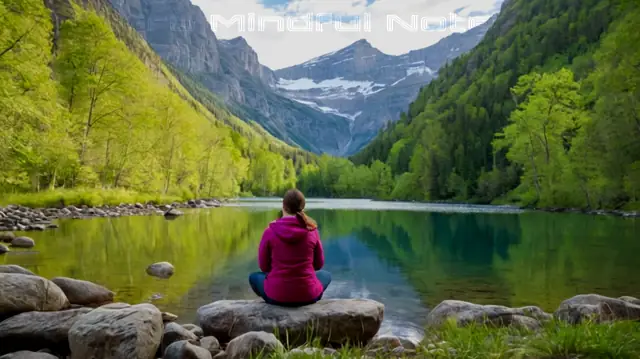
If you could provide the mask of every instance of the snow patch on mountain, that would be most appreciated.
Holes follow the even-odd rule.
[[[406,79],[407,79],[407,76],[404,77],[398,80],[389,86],[391,87],[395,86]]]
[[[356,118],[362,114],[362,110],[352,115],[348,114],[342,113],[336,109],[331,108],[326,106],[321,106],[315,103],[316,102],[309,101],[293,98],[293,100],[299,103],[303,104],[320,111],[329,114],[331,114],[345,118],[346,118],[354,122]]]
[[[370,81],[351,81],[340,77],[317,82],[308,78],[302,78],[294,80],[283,79],[279,79],[276,87],[286,91],[299,91],[322,90],[322,96],[329,97],[337,97],[352,98],[358,95],[368,96],[383,90],[387,86]]]
[[[416,66],[407,68],[406,72],[406,76],[410,76],[416,74],[423,75],[426,73],[432,76],[436,73],[430,68],[426,66],[422,65],[423,66]]]
[[[354,60],[354,58],[352,57],[348,58],[347,58],[340,61],[335,62],[331,65],[335,65],[349,61]]]

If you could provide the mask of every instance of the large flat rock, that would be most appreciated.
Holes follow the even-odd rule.
[[[113,303],[95,309],[79,318],[72,326],[69,331],[69,344],[71,352],[71,359],[154,359],[161,341],[163,333],[163,325],[161,312],[154,306],[150,304],[139,304],[133,306],[121,303]]]
[[[552,319],[552,315],[545,313],[542,309],[533,306],[518,308],[511,308],[503,306],[493,305],[482,305],[456,300],[445,300],[433,309],[427,317],[427,327],[436,328],[444,325],[448,320],[454,320],[458,326],[477,325],[488,325],[498,327],[502,327],[511,326],[530,329],[536,329],[540,327],[542,322]]]
[[[246,333],[262,331],[275,334],[285,343],[292,345],[303,345],[310,337],[318,339],[324,344],[340,345],[345,343],[356,344],[365,344],[371,340],[378,331],[383,320],[384,312],[384,304],[375,301],[358,299],[336,299],[321,301],[313,305],[297,308],[287,308],[270,305],[260,300],[254,301],[243,300],[233,301],[228,300],[218,301],[202,307],[198,309],[198,321],[206,336],[214,336],[223,343],[227,342]]]
[[[31,275],[7,273],[0,273],[0,317],[32,311],[58,311],[69,307],[70,303],[62,290],[54,283],[44,278]]]
[[[12,353],[1,356],[0,359],[59,359],[55,356],[47,353],[42,352],[22,351]]]
[[[619,298],[613,298],[595,294],[585,294],[581,295],[577,295],[562,302],[554,314],[558,319],[563,320],[572,324],[578,324],[584,321],[606,322],[626,320],[640,320],[640,301],[635,298],[626,296]]]
[[[36,276],[35,275],[34,273],[20,266],[16,265],[0,265],[0,273],[19,274],[32,275]]]
[[[98,306],[113,302],[114,295],[115,293],[100,285],[86,281],[63,277],[57,277],[50,280],[60,287],[72,304],[91,306]]]
[[[60,354],[65,355],[69,354],[68,333],[73,324],[83,315],[91,311],[91,308],[79,308],[53,312],[39,312],[35,311],[18,314],[0,322],[0,354],[4,354],[16,351],[25,350],[30,350],[35,351],[43,349],[50,349]]]

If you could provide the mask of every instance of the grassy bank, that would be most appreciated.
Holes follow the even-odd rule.
[[[451,325],[438,332],[430,334],[427,340],[427,346],[431,345],[433,355],[426,357],[457,358],[568,358],[640,358],[640,324],[633,322],[621,322],[610,324],[603,324],[587,323],[575,326],[562,322],[552,322],[547,324],[538,332],[532,332],[510,328],[502,328],[498,329],[478,326],[463,328],[457,328]]]
[[[140,193],[123,189],[70,189],[68,190],[57,190],[32,193],[8,194],[0,194],[0,205],[20,205],[33,208],[56,207],[73,205],[78,206],[86,205],[94,207],[108,205],[118,205],[122,203],[148,203],[163,204],[187,200],[181,196],[144,193]]]
[[[640,322],[621,322],[610,324],[601,324],[587,323],[575,326],[560,322],[551,322],[539,331],[534,332],[512,328],[493,328],[481,326],[473,326],[461,328],[450,325],[436,331],[429,330],[427,336],[416,353],[403,357],[432,358],[481,359],[489,358],[502,359],[569,359],[640,358]],[[345,348],[338,351],[335,358],[360,358],[365,355],[377,358],[390,358],[396,356],[389,354],[379,354],[367,353],[367,349],[355,348]],[[323,358],[323,354],[296,354],[280,353],[270,357],[277,359],[316,359]]]

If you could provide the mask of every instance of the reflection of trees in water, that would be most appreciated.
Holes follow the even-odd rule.
[[[390,265],[357,236],[333,237],[325,243],[325,268],[333,273],[333,281],[326,293],[325,298],[366,298],[376,300],[385,304],[385,322],[382,329],[383,332],[406,336],[417,336],[421,333],[427,313],[418,293],[402,274],[397,265]]]
[[[59,230],[29,234],[37,241],[37,250],[28,255],[15,254],[0,258],[0,263],[22,265],[45,277],[66,276],[92,281],[104,285],[116,292],[116,299],[133,303],[145,301],[158,293],[163,297],[155,303],[164,308],[174,308],[184,301],[183,296],[189,297],[190,290],[200,283],[209,282],[231,263],[254,259],[262,230],[273,219],[272,212],[251,212],[230,208],[221,208],[206,211],[193,211],[174,221],[166,221],[162,216],[62,221]],[[173,277],[167,280],[161,280],[147,276],[145,272],[146,266],[156,261],[170,261],[175,267],[176,271]]]
[[[512,305],[539,305],[551,311],[564,299],[580,293],[596,292],[614,296],[635,295],[640,291],[640,279],[630,274],[635,272],[640,241],[636,239],[640,229],[640,221],[610,217],[596,217],[572,214],[526,213],[521,215],[501,214],[453,214],[409,212],[336,211],[324,214],[323,219],[332,222],[331,235],[351,233],[364,243],[389,266],[398,267],[412,286],[420,293],[426,305],[433,306],[442,300],[451,298],[486,303]]]
[[[509,214],[453,214],[431,213],[430,218],[430,231],[429,238],[433,239],[434,246],[441,250],[443,255],[450,256],[450,260],[459,260],[469,264],[485,267],[493,264],[495,254],[504,259],[508,259],[508,248],[519,243],[520,230],[518,216]]]
[[[321,214],[321,220],[330,221],[332,229],[329,235],[352,233],[389,266],[397,267],[421,295],[425,304],[433,305],[440,301],[451,297],[464,298],[469,296],[466,292],[475,292],[470,296],[492,299],[497,295],[507,296],[507,289],[491,268],[495,256],[507,258],[509,246],[518,243],[519,229],[517,216],[507,215],[458,214],[452,215],[436,213],[384,211],[333,211]]]
[[[640,232],[640,221],[613,217],[600,217],[572,214],[527,213],[521,216],[522,236],[522,244],[510,250],[510,260],[497,260],[495,265],[503,274],[510,284],[512,293],[512,302],[517,305],[536,304],[553,311],[562,300],[577,294],[596,293],[612,296],[633,295],[640,293],[640,278],[634,275],[637,270],[637,254],[640,250],[640,242],[637,237]]]

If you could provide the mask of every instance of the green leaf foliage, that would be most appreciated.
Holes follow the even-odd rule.
[[[248,190],[261,195],[279,194],[296,185],[296,170],[313,161],[314,156],[278,141],[258,126],[246,124],[231,115],[215,101],[215,96],[191,82],[189,87],[198,99],[188,92],[135,31],[131,30],[110,8],[99,2],[89,2],[86,8],[70,3],[52,2],[53,10],[46,7],[44,2],[32,0],[0,0],[0,15],[3,23],[0,38],[0,192],[28,192],[60,188],[125,188],[132,191],[182,197],[205,196],[231,197]],[[51,11],[63,11],[62,22],[53,29]]]
[[[396,179],[392,197],[403,199],[430,200],[461,200],[485,203],[510,201],[540,207],[620,208],[637,206],[640,159],[640,35],[637,29],[640,12],[637,3],[618,0],[526,0],[513,0],[505,3],[495,24],[476,48],[441,69],[439,77],[423,89],[400,120],[382,131],[363,151],[351,158],[357,164],[369,165],[377,160],[386,161]]]

